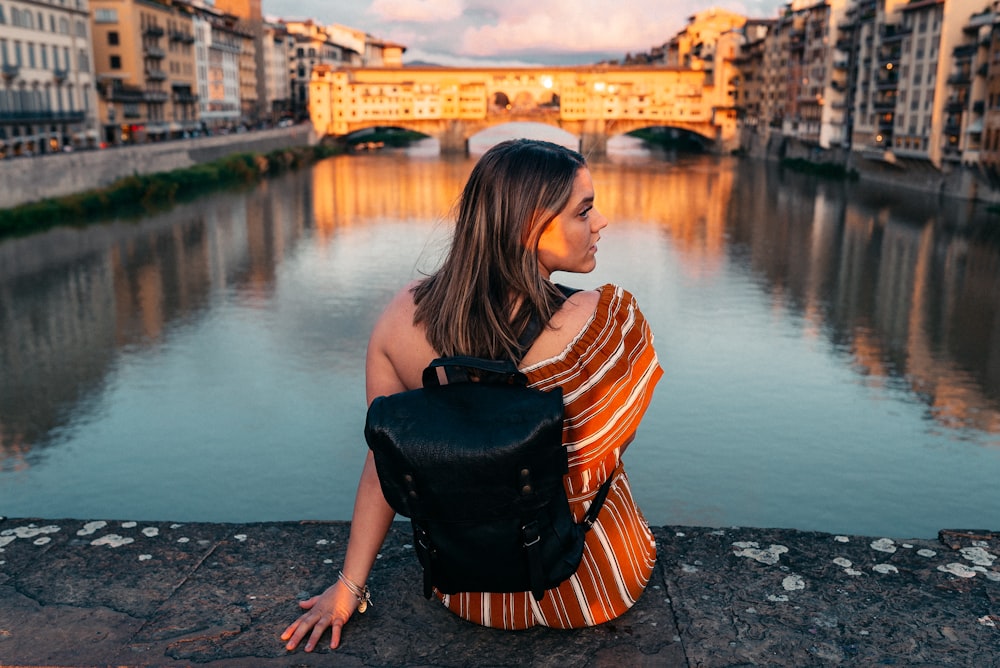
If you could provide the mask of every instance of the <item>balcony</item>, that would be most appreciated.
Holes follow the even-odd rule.
[[[894,74],[880,77],[876,82],[876,88],[879,90],[895,90],[898,86],[898,76]]]
[[[143,101],[144,97],[144,91],[136,87],[128,87],[122,85],[118,86],[112,86],[105,94],[107,100],[112,102],[133,103],[138,103]]]
[[[12,80],[17,78],[20,72],[20,66],[16,65],[8,64],[4,64],[1,71],[3,79],[8,82]]]
[[[160,37],[165,34],[165,30],[161,26],[154,24],[150,24],[143,30],[143,34],[152,37]]]
[[[895,42],[901,41],[904,36],[908,35],[912,32],[912,28],[890,24],[882,25],[881,32],[881,39],[883,44],[889,44]]]
[[[183,31],[177,30],[172,30],[169,37],[171,41],[190,44],[195,42],[195,37],[191,34]]]
[[[160,48],[153,46],[145,46],[143,50],[146,57],[152,59],[163,59],[166,54],[164,50]]]
[[[966,104],[964,100],[956,99],[950,99],[946,102],[945,109],[946,113],[951,114],[958,114],[965,110]]]
[[[54,68],[53,71],[53,78],[56,83],[59,84],[63,83],[68,77],[68,69],[64,68]]]
[[[989,10],[985,10],[977,14],[971,15],[969,22],[963,27],[963,31],[967,33],[978,33],[979,29],[984,26],[992,26],[995,21],[995,15]]]
[[[12,112],[4,111],[0,112],[0,122],[54,123],[79,123],[85,120],[85,111],[58,111],[40,110],[38,111],[18,111]]]
[[[969,58],[975,55],[979,48],[978,44],[972,43],[974,44],[965,44],[956,46],[953,51],[954,58]]]
[[[160,103],[167,101],[168,97],[168,93],[164,91],[154,90],[145,90],[143,93],[143,101],[149,102]]]
[[[199,95],[188,92],[177,92],[175,91],[173,95],[173,102],[176,104],[194,104],[199,101]]]
[[[156,69],[147,69],[145,75],[147,80],[156,81],[162,81],[167,79],[167,74],[165,71]]]
[[[967,85],[971,83],[971,78],[968,72],[959,72],[961,73],[954,74],[948,77],[947,82],[948,85],[957,86]]]
[[[885,98],[881,99],[876,99],[872,104],[873,109],[878,112],[892,112],[895,108],[895,98]]]

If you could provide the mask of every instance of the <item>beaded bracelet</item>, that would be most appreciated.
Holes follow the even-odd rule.
[[[342,570],[339,571],[338,578],[357,599],[359,603],[357,608],[358,612],[363,614],[369,606],[373,605],[371,601],[371,593],[367,584],[362,587],[358,585],[346,577]]]

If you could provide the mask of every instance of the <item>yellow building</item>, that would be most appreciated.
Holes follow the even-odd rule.
[[[98,115],[101,125],[101,140],[107,144],[132,143],[163,139],[196,129],[198,124],[193,32],[190,8],[184,4],[149,0],[91,0],[91,18],[95,65],[99,90]]]
[[[660,67],[625,67],[595,66],[535,68],[337,68],[322,66],[314,68],[309,91],[310,117],[318,134],[341,136],[363,128],[381,125],[397,125],[440,137],[443,150],[459,150],[469,134],[489,126],[514,121],[533,121],[554,124],[582,137],[589,136],[599,143],[611,135],[651,126],[670,126],[698,133],[708,140],[728,149],[736,136],[735,117],[729,86],[707,86],[704,72]],[[461,120],[461,128],[451,126]]]

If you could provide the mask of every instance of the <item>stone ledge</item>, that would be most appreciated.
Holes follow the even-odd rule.
[[[985,666],[995,659],[1000,636],[1000,533],[985,531],[941,531],[938,540],[900,540],[771,529],[671,527],[655,528],[660,555],[654,578],[635,608],[614,622],[590,629],[563,631],[540,628],[522,632],[506,632],[469,625],[421,596],[419,567],[411,549],[408,524],[395,523],[371,575],[374,607],[347,626],[342,647],[334,653],[322,646],[312,653],[286,652],[278,636],[297,614],[296,600],[320,591],[337,577],[350,526],[342,522],[232,524],[8,519],[0,522],[0,658],[3,666],[290,666],[334,665],[353,666],[635,666],[832,665]]]

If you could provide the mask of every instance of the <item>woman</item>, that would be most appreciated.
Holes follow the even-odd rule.
[[[547,142],[514,139],[491,148],[474,167],[461,196],[451,250],[439,271],[399,292],[377,322],[370,339],[366,363],[367,399],[420,387],[422,370],[436,357],[462,354],[497,359],[516,355],[519,337],[533,316],[548,324],[519,364],[532,385],[544,390],[562,386],[565,406],[564,444],[569,453],[569,474],[564,478],[571,508],[578,522],[603,481],[613,474],[616,478],[592,531],[587,533],[583,560],[576,574],[535,601],[529,592],[508,594],[470,593],[438,596],[449,609],[473,623],[521,630],[537,624],[562,628],[596,625],[621,615],[637,600],[649,579],[656,559],[653,537],[634,501],[619,458],[632,438],[661,374],[648,327],[631,295],[613,284],[565,297],[549,280],[554,271],[588,273],[596,266],[597,241],[609,221],[595,209],[591,175],[581,154]],[[340,579],[323,593],[299,604],[305,611],[281,636],[291,651],[307,636],[305,651],[311,651],[329,626],[332,648],[339,646],[342,628],[367,594],[366,580],[395,514],[383,498],[370,451],[358,487],[350,537]]]

